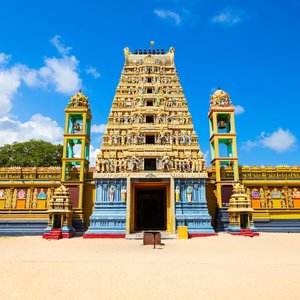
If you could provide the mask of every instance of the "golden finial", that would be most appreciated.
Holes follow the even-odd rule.
[[[154,41],[150,41],[150,47],[154,47]]]

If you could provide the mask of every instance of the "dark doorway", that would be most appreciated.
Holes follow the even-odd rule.
[[[54,214],[53,219],[53,228],[61,228],[61,223],[62,223],[61,221],[62,215],[60,214]]]
[[[153,100],[147,100],[146,105],[147,106],[153,106]]]
[[[248,214],[241,214],[240,217],[240,225],[242,229],[249,228]]]
[[[155,144],[155,136],[153,135],[146,135],[146,144]]]
[[[156,170],[156,161],[155,157],[153,160],[153,158],[149,159],[150,158],[145,158],[144,161],[144,170]]]
[[[152,115],[147,115],[146,118],[146,123],[153,123],[154,121],[154,116]]]
[[[166,230],[166,191],[164,187],[159,189],[137,189],[135,197],[136,201],[136,230]]]

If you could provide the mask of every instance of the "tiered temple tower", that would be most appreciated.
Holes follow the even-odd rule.
[[[90,139],[91,121],[92,117],[88,100],[88,98],[79,90],[70,100],[65,110],[66,115],[65,120],[64,139],[62,165],[62,175],[61,182],[68,187],[73,203],[74,212],[73,223],[77,231],[83,231],[84,229],[83,203],[84,187],[89,170],[89,161]]]
[[[108,118],[107,129],[104,135],[94,175],[96,187],[96,199],[93,213],[90,219],[91,224],[84,237],[103,237],[108,236],[123,237],[127,234],[150,229],[161,230],[175,236],[177,225],[188,226],[189,235],[215,234],[210,224],[212,219],[208,213],[205,192],[206,173],[203,155],[200,149],[187,104],[176,70],[174,62],[174,47],[166,53],[162,50],[136,50],[132,54],[129,49],[124,48],[125,63]]]
[[[211,97],[210,102],[210,109],[208,115],[209,121],[211,157],[212,171],[215,176],[215,181],[217,204],[217,229],[225,229],[223,228],[219,228],[220,223],[224,222],[227,223],[228,219],[227,210],[232,192],[233,185],[237,183],[239,179],[238,160],[237,153],[236,134],[235,130],[234,113],[235,109],[228,94],[219,88]]]

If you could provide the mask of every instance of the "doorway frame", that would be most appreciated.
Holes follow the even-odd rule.
[[[170,182],[133,182],[131,183],[130,204],[130,229],[129,227],[130,233],[133,233],[137,231],[136,226],[136,217],[135,219],[137,207],[135,196],[136,198],[136,189],[144,189],[142,188],[149,190],[154,189],[152,190],[158,189],[164,187],[165,189],[165,197],[166,197],[165,201],[166,209],[165,207],[166,215],[166,232],[172,232],[172,218],[171,214],[170,187]]]

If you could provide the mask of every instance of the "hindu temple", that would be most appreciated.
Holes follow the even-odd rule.
[[[153,230],[161,232],[163,238],[178,238],[178,228],[187,227],[188,237],[196,237],[214,235],[219,231],[227,230],[237,233],[241,230],[284,232],[300,232],[300,166],[241,166],[238,161],[236,127],[235,122],[235,107],[229,94],[219,88],[207,100],[208,126],[196,134],[191,116],[175,65],[175,51],[172,46],[168,51],[151,48],[147,50],[136,50],[124,49],[125,61],[112,103],[96,164],[92,169],[89,165],[89,153],[91,137],[92,109],[86,96],[80,91],[69,100],[65,109],[64,148],[61,167],[14,168],[0,168],[0,235],[51,235],[52,230],[62,237],[70,237],[75,234],[82,234],[84,238],[139,238],[142,232]],[[207,167],[198,140],[198,134],[210,141],[211,166]]]

